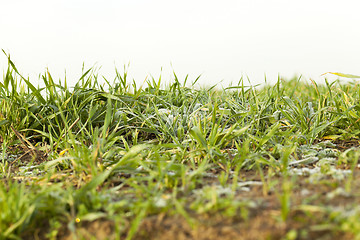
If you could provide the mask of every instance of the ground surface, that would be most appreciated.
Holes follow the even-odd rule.
[[[245,184],[243,190],[237,191],[234,200],[248,200],[249,205],[243,213],[240,208],[236,213],[227,214],[214,211],[204,214],[199,214],[187,209],[189,214],[188,218],[178,214],[168,214],[164,212],[146,217],[141,222],[133,239],[157,239],[161,240],[176,239],[182,240],[189,239],[209,240],[214,239],[300,239],[353,239],[354,235],[348,232],[341,231],[341,220],[331,219],[335,208],[339,215],[347,211],[351,215],[351,209],[360,204],[360,170],[357,166],[353,175],[350,192],[345,191],[347,182],[345,176],[337,178],[331,175],[316,176],[306,173],[292,176],[290,201],[291,209],[285,223],[281,217],[281,204],[279,200],[279,195],[282,191],[281,187],[282,177],[265,171],[265,176],[269,177],[276,184],[265,192],[261,181],[261,177],[257,171],[246,171],[240,172],[240,177]],[[124,240],[127,235],[118,233],[115,229],[117,223],[111,220],[103,219],[92,221],[85,221],[77,224],[76,237],[87,239],[117,239],[120,235]],[[35,159],[32,151],[19,147],[10,150],[21,156],[12,166],[12,174],[16,176],[20,167],[17,163],[25,165],[30,162],[34,165],[41,165],[45,159],[45,153],[38,151]],[[346,141],[335,141],[335,148],[342,152],[351,148],[358,148],[359,140],[348,140]],[[75,234],[70,232],[66,225],[59,230],[57,239],[75,239]],[[24,239],[36,239],[35,235],[41,240],[49,227],[45,225],[44,228],[40,227],[28,238],[24,235]],[[212,186],[216,189],[219,185],[218,178],[210,177],[203,179],[202,186]],[[123,221],[120,227],[126,232],[130,229],[130,221]],[[315,165],[302,165],[293,169],[316,169]],[[348,169],[347,165],[338,165],[334,167],[341,172]],[[26,181],[27,177],[14,177],[18,181]],[[190,194],[187,198],[193,198]]]

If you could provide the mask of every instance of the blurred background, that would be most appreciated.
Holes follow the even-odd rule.
[[[20,72],[34,83],[38,82],[39,76],[48,69],[55,80],[64,79],[65,73],[68,82],[72,84],[80,78],[83,64],[86,68],[95,67],[99,68],[99,74],[111,81],[115,75],[115,66],[121,73],[127,65],[130,78],[140,83],[152,76],[157,79],[161,73],[164,82],[173,80],[172,71],[176,73],[181,81],[189,73],[189,82],[201,74],[200,85],[211,85],[221,82],[225,86],[236,84],[242,76],[254,85],[266,81],[272,83],[276,81],[278,77],[289,78],[302,75],[304,79],[322,81],[324,72],[338,72],[360,74],[360,25],[359,3],[354,0],[335,1],[329,0],[304,0],[300,1],[282,0],[225,0],[221,1],[203,0],[184,0],[180,1],[164,0],[37,0],[14,0],[12,1],[0,1],[0,48],[10,55]],[[0,67],[2,72],[6,71],[7,65],[6,55],[0,53]]]

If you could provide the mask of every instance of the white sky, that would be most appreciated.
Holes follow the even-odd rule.
[[[163,66],[163,80],[169,80],[173,68],[181,80],[188,73],[191,81],[201,74],[201,84],[214,84],[223,80],[225,85],[231,82],[236,83],[242,76],[248,76],[253,84],[264,82],[264,73],[270,81],[276,81],[278,74],[287,78],[301,73],[306,79],[311,78],[319,81],[321,74],[329,71],[360,74],[360,2],[353,0],[334,1],[330,0],[224,0],[220,1],[204,0],[185,0],[179,1],[163,0],[15,0],[10,1],[0,0],[0,47],[10,54],[19,71],[36,83],[39,75],[48,68],[55,79],[63,79],[65,70],[68,81],[75,82],[80,76],[83,61],[86,67],[101,66],[100,73],[109,79],[114,77],[115,65],[121,72],[125,64],[130,62],[129,75],[140,83],[150,74],[157,78]],[[0,67],[3,73],[7,66],[5,54],[0,53]]]

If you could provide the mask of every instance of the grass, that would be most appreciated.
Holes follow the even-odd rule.
[[[195,87],[198,78],[191,83],[179,80],[175,74],[172,83],[163,85],[161,78],[148,80],[141,86],[127,79],[127,73],[117,73],[113,82],[104,78],[105,84],[99,84],[97,72],[92,69],[87,70],[72,88],[65,82],[55,82],[48,71],[41,78],[43,87],[37,87],[21,75],[9,57],[9,66],[0,83],[0,128],[1,138],[0,167],[0,239],[163,239],[167,238],[204,239],[294,239],[325,238],[360,239],[360,218],[358,181],[360,176],[358,168],[360,123],[360,88],[357,82],[341,83],[337,81],[320,85],[314,82],[306,83],[297,78],[286,80],[279,79],[273,86],[255,87],[249,86],[241,79],[237,85],[226,88],[208,87]]]

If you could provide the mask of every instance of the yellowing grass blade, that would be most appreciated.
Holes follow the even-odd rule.
[[[341,137],[341,135],[328,135],[321,138],[323,140],[335,140]]]
[[[328,72],[321,75],[330,74],[336,75],[338,76],[348,78],[360,78],[360,76],[357,75],[347,74],[335,72]]]

